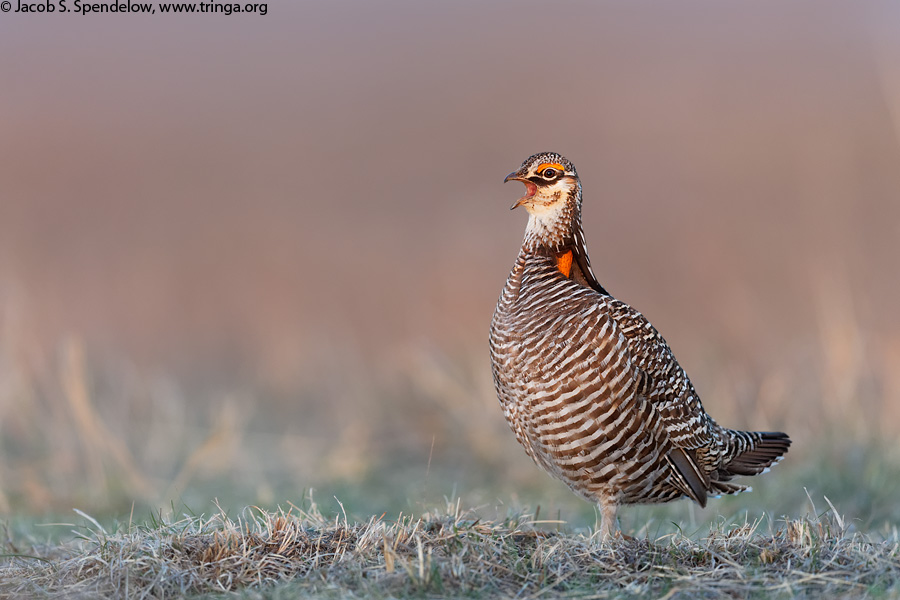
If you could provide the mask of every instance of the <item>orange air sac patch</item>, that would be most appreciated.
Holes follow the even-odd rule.
[[[558,270],[567,278],[570,276],[573,259],[573,253],[571,250],[557,256],[556,258]]]

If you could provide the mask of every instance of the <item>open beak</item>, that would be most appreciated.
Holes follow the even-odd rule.
[[[515,202],[510,208],[512,210],[530,201],[537,191],[537,186],[530,181],[517,175],[517,172],[512,172],[504,178],[504,183],[512,180],[517,181],[521,181],[526,187],[526,194]]]

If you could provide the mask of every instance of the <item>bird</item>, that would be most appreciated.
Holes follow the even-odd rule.
[[[612,296],[598,281],[591,266],[582,225],[582,184],[573,164],[557,152],[534,153],[503,180],[523,182],[526,192],[511,208],[524,207],[529,215],[521,249],[499,297],[490,327],[490,352],[494,385],[508,424],[533,462],[599,508],[601,541],[618,535],[617,514],[620,505],[667,502],[686,497],[705,508],[708,498],[750,490],[732,481],[733,477],[759,475],[781,460],[792,442],[786,433],[741,431],[720,427],[704,409],[696,390],[663,337],[642,313]]]

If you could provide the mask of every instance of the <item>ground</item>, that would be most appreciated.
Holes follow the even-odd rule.
[[[658,537],[625,537],[602,543],[592,529],[574,531],[530,514],[514,514],[498,520],[482,520],[476,512],[463,510],[459,501],[420,516],[374,517],[362,522],[348,521],[345,515],[326,519],[311,500],[303,509],[297,507],[271,512],[249,507],[233,518],[221,513],[118,524],[111,531],[83,512],[77,540],[47,546],[8,538],[0,586],[4,596],[93,597],[168,597],[217,595],[257,598],[287,598],[295,595],[337,597],[427,597],[450,596],[491,597],[711,598],[728,597],[900,597],[900,540],[895,529],[887,535],[861,535],[830,506],[819,515],[774,521],[764,518],[751,522],[717,520],[698,537],[679,531]]]

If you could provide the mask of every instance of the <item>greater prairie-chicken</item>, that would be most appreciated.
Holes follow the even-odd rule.
[[[616,509],[623,504],[668,502],[685,496],[705,507],[708,496],[740,492],[747,488],[730,481],[735,476],[761,474],[784,455],[792,442],[785,433],[736,431],[721,427],[706,413],[690,381],[660,334],[641,313],[609,294],[597,280],[591,268],[581,224],[582,186],[573,164],[557,153],[534,154],[504,180],[522,181],[527,191],[512,207],[525,206],[529,217],[521,250],[501,294],[491,323],[490,346],[494,383],[508,423],[530,457],[541,467],[567,484],[572,490],[600,507],[604,540],[616,531]]]

